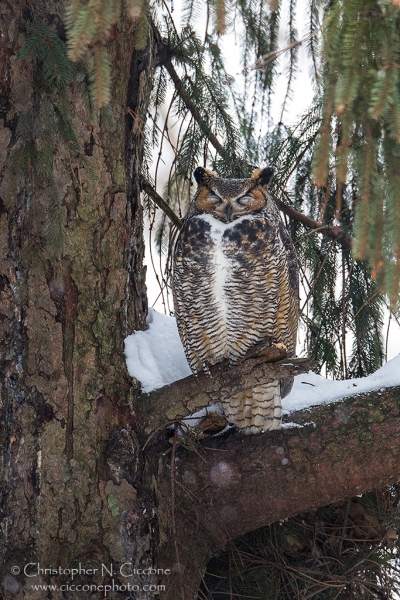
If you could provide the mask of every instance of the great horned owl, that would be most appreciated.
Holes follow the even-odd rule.
[[[198,186],[177,241],[174,259],[174,280],[173,287],[175,311],[180,335],[190,367],[194,374],[225,359],[234,362],[259,342],[270,340],[275,343],[283,343],[287,348],[288,356],[294,356],[298,321],[298,268],[293,243],[280,217],[278,209],[268,191],[268,184],[273,174],[273,168],[257,169],[249,179],[224,179],[199,166],[193,173]],[[247,434],[279,429],[281,425],[281,398],[290,391],[293,379],[258,385],[253,389],[242,391],[220,400],[228,421]]]

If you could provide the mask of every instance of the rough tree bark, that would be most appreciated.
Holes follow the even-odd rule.
[[[13,195],[9,157],[16,144],[16,129],[20,115],[33,104],[31,63],[17,60],[31,12],[22,1],[0,3],[0,310],[1,446],[2,450],[0,502],[2,566],[0,580],[5,598],[76,599],[112,597],[193,599],[207,561],[228,539],[275,520],[399,480],[399,389],[317,409],[299,418],[316,425],[249,438],[239,436],[199,442],[195,452],[168,444],[164,425],[235,385],[247,385],[254,376],[261,382],[285,367],[266,366],[262,359],[252,359],[230,371],[221,370],[212,380],[190,378],[146,398],[140,395],[137,383],[127,379],[122,344],[126,334],[145,326],[146,300],[143,265],[142,217],[139,199],[143,138],[141,128],[146,119],[156,58],[151,38],[145,51],[135,52],[128,23],[109,44],[113,62],[112,118],[99,113],[91,125],[81,96],[73,90],[73,122],[83,153],[75,159],[60,145],[53,160],[66,218],[66,245],[61,261],[42,270],[26,266],[21,250],[24,242],[26,210],[22,185]],[[59,34],[63,35],[64,0],[42,3]],[[35,202],[45,207],[45,191],[37,189]],[[133,573],[134,569],[164,569],[164,573]],[[42,584],[59,586],[52,590],[31,588]],[[110,591],[90,586],[115,586]]]
[[[2,460],[1,481],[1,550],[5,574],[11,576],[11,567],[34,563],[63,566],[94,561],[126,561],[126,550],[119,531],[120,516],[114,507],[114,485],[107,478],[105,468],[105,445],[112,431],[125,425],[125,414],[135,390],[127,377],[123,353],[123,339],[126,333],[144,327],[146,292],[144,282],[142,224],[138,178],[143,150],[143,133],[131,117],[134,113],[138,123],[145,122],[153,73],[154,53],[151,43],[143,52],[134,52],[134,42],[129,22],[110,45],[113,67],[113,97],[110,114],[98,113],[90,125],[83,98],[71,87],[73,102],[73,124],[83,150],[78,158],[71,157],[60,144],[54,159],[57,184],[61,192],[66,219],[66,239],[63,257],[55,266],[47,265],[45,270],[26,268],[21,251],[27,207],[21,185],[14,196],[9,156],[16,144],[16,127],[21,114],[33,105],[32,63],[16,58],[25,38],[27,24],[33,18],[28,5],[18,1],[0,3],[0,87],[0,307],[1,435]],[[47,11],[48,20],[62,37],[65,2],[40,3]],[[44,598],[50,594],[24,589],[20,579],[6,579],[8,594],[16,590],[16,597]],[[135,502],[136,491],[128,486],[118,506],[128,511]],[[36,190],[36,205],[45,206],[45,191]],[[36,584],[47,578],[26,579]],[[87,597],[71,592],[68,597]]]

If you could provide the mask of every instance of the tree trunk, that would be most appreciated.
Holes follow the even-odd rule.
[[[135,52],[129,22],[109,46],[113,64],[113,91],[110,111],[98,111],[92,124],[81,95],[71,86],[73,123],[82,151],[76,159],[59,143],[53,163],[66,220],[64,252],[59,261],[27,267],[24,252],[27,232],[25,224],[31,211],[47,210],[46,189],[36,189],[29,208],[23,183],[15,189],[11,167],[10,152],[22,142],[16,140],[16,127],[23,112],[34,110],[33,67],[30,60],[17,60],[32,15],[23,1],[1,4],[0,71],[0,318],[1,436],[2,459],[1,482],[1,545],[6,591],[16,597],[47,598],[51,593],[31,591],[30,584],[67,581],[70,577],[23,576],[24,565],[71,568],[78,563],[92,566],[126,562],[127,552],[120,530],[121,514],[133,507],[137,492],[127,484],[116,488],[107,478],[105,468],[105,445],[112,431],[124,427],[130,401],[136,390],[127,377],[122,344],[126,333],[145,327],[146,297],[143,262],[142,213],[139,198],[139,175],[143,152],[143,132],[133,124],[132,113],[142,123],[146,119],[154,67],[154,52],[151,42],[145,51]],[[46,3],[47,19],[62,36],[65,1]],[[51,598],[95,597],[90,593],[71,592],[66,596],[54,591]],[[112,578],[105,572],[99,579],[97,571],[92,583]]]

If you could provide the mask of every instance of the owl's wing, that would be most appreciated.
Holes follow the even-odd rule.
[[[289,280],[289,284],[292,290],[295,300],[297,311],[299,310],[299,272],[297,259],[293,242],[285,225],[280,218],[279,231],[281,239],[286,251],[287,263]],[[294,378],[292,377],[281,379],[281,398],[286,397],[290,392],[293,386]],[[296,331],[297,329],[297,323],[296,325]]]
[[[179,332],[188,362],[194,373],[204,370],[224,358],[225,338],[226,337],[223,316],[220,311],[215,293],[215,264],[212,240],[210,236],[210,226],[202,219],[188,219],[182,228],[175,248],[174,261],[173,289],[175,313]]]
[[[297,259],[293,242],[285,225],[280,218],[279,228],[279,232],[286,251],[288,269],[289,279],[289,283],[293,291],[296,301],[296,305],[298,309],[299,303],[299,272]]]

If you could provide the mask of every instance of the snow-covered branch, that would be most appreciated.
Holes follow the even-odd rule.
[[[269,362],[280,358],[278,351],[273,357],[273,351],[254,358],[248,358],[239,364],[231,366],[226,361],[211,367],[211,377],[202,372],[197,376],[192,375],[150,393],[139,397],[135,407],[138,412],[138,418],[143,432],[148,436],[159,429],[184,418],[204,407],[217,403],[240,389],[249,389],[258,385],[309,371],[311,363],[308,359],[289,359],[277,362]]]

